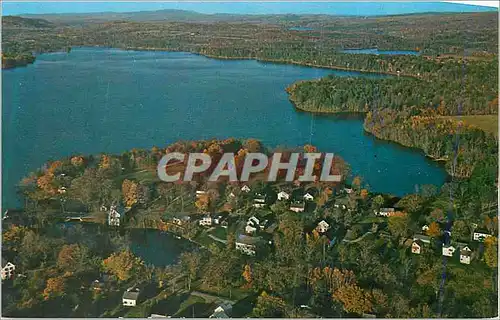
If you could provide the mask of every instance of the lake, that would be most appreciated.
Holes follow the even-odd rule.
[[[6,207],[19,206],[14,187],[21,178],[46,162],[74,154],[120,153],[133,148],[150,148],[155,145],[162,146],[180,140],[219,138],[258,138],[268,146],[295,146],[311,143],[322,151],[335,152],[350,163],[353,173],[362,175],[372,190],[400,195],[414,192],[416,185],[428,184],[441,185],[447,177],[444,168],[428,159],[420,152],[377,139],[363,132],[361,116],[321,116],[295,111],[284,88],[298,80],[314,79],[329,75],[361,77],[384,77],[380,75],[259,62],[251,60],[216,60],[189,53],[133,51],[96,48],[76,48],[69,53],[41,54],[33,65],[3,71],[3,90],[2,127],[3,155],[2,205]]]
[[[420,55],[420,51],[399,50],[379,50],[375,48],[371,49],[346,49],[342,50],[343,53],[356,54],[366,54],[385,55]]]

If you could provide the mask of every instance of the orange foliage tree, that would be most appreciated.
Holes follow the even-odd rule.
[[[138,184],[134,181],[130,181],[132,180],[125,179],[122,184],[122,192],[125,203],[127,207],[131,207],[132,206],[138,202]]]
[[[427,233],[428,236],[433,237],[438,237],[441,233],[440,227],[439,226],[436,222],[432,222],[429,226],[429,228],[426,233]]]
[[[360,314],[372,312],[373,306],[371,300],[371,295],[367,292],[366,292],[361,288],[354,284],[349,285],[340,287],[339,289],[334,292],[332,296],[333,300],[341,302],[345,311]]]
[[[131,251],[125,250],[120,252],[112,254],[112,255],[104,260],[103,263],[104,270],[113,274],[121,281],[125,281],[140,274],[143,269],[144,265],[143,261],[139,258],[134,256]]]
[[[49,300],[50,299],[58,296],[62,296],[65,294],[66,286],[66,278],[62,276],[56,276],[58,277],[53,277],[48,279],[46,285],[46,287],[43,292],[43,296],[45,300]]]

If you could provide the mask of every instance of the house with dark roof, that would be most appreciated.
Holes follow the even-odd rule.
[[[9,279],[13,277],[15,269],[15,265],[12,263],[4,259],[2,259],[1,278],[3,280]]]
[[[475,230],[473,234],[473,239],[476,241],[483,241],[487,238],[492,236],[487,231],[483,230]]]
[[[229,302],[225,302],[220,304],[219,304],[217,308],[214,311],[209,317],[210,318],[230,318],[230,317],[232,313],[232,306]]]
[[[254,198],[253,201],[253,206],[257,208],[260,208],[265,206],[266,204],[266,194],[256,193]]]
[[[137,287],[132,287],[127,289],[124,293],[122,297],[122,302],[123,306],[136,306],[139,299],[140,293],[140,289]]]
[[[258,237],[254,237],[242,234],[240,234],[237,238],[235,244],[236,249],[248,255],[254,255],[256,254],[256,250],[259,245],[263,243],[263,242],[262,238]]]
[[[296,212],[303,212],[305,209],[305,205],[304,201],[294,201],[294,202],[290,204],[290,210]]]

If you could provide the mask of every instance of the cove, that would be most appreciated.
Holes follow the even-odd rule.
[[[185,239],[176,239],[173,234],[155,229],[126,229],[121,231],[102,228],[102,225],[93,223],[69,222],[62,222],[55,225],[56,232],[62,232],[65,237],[73,237],[78,236],[78,240],[89,245],[86,241],[91,241],[97,238],[105,232],[120,232],[122,237],[123,245],[127,247],[134,255],[142,259],[146,265],[151,265],[159,267],[164,267],[177,263],[181,253],[193,250],[199,246]]]
[[[188,53],[149,51],[131,51],[97,48],[76,48],[69,53],[41,54],[33,65],[3,71],[2,131],[3,153],[2,206],[7,207],[19,206],[14,187],[22,177],[42,166],[45,162],[74,154],[120,153],[133,148],[150,148],[155,145],[160,147],[179,140],[235,137],[260,139],[268,146],[285,146],[290,147],[311,143],[322,151],[338,153],[350,164],[354,175],[361,175],[373,191],[402,195],[414,192],[417,185],[427,184],[442,185],[447,175],[442,167],[426,158],[423,153],[374,138],[363,131],[361,116],[322,116],[296,111],[288,100],[285,88],[295,81],[319,78],[332,74],[345,77],[385,77],[381,75],[258,62],[253,60],[219,60]]]

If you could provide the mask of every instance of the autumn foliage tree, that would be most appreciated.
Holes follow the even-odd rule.
[[[66,285],[66,278],[63,276],[56,276],[58,277],[53,277],[48,279],[46,285],[46,286],[43,292],[43,296],[45,300],[48,300],[52,298],[65,295]]]
[[[252,317],[263,318],[282,318],[287,317],[288,313],[287,310],[287,306],[285,301],[279,297],[274,296],[267,294],[264,290],[258,298],[257,302],[252,312]]]
[[[343,307],[346,312],[355,313],[360,315],[371,312],[373,307],[371,300],[372,300],[370,293],[366,292],[361,288],[354,284],[351,284],[346,286],[342,286],[337,290],[333,294],[333,299],[342,303]]]
[[[428,236],[433,237],[437,237],[441,235],[441,231],[439,226],[436,222],[432,222],[429,226],[429,228],[426,233],[427,233]]]
[[[2,239],[2,245],[4,249],[9,249],[15,251],[17,251],[18,246],[20,245],[28,229],[22,226],[18,226],[14,225],[11,228],[3,232]]]
[[[498,251],[497,238],[493,236],[489,237],[487,237],[484,241],[485,249],[484,256],[484,260],[487,265],[491,268],[497,268],[498,264]]]
[[[242,276],[245,280],[246,282],[246,286],[251,287],[252,283],[252,273],[251,266],[248,264],[247,263],[244,267],[244,272],[243,270]]]
[[[134,256],[132,252],[128,250],[126,250],[113,254],[109,257],[103,261],[103,266],[104,270],[113,274],[121,281],[125,281],[137,276],[142,272],[144,265],[143,261],[139,258]]]
[[[82,245],[74,244],[64,245],[61,249],[58,255],[57,263],[58,267],[64,270],[72,272],[77,272],[75,271],[86,269],[89,263],[89,255],[88,248]]]
[[[125,179],[122,184],[122,193],[124,200],[125,204],[127,207],[131,207],[138,202],[139,188],[137,182],[126,179]]]

